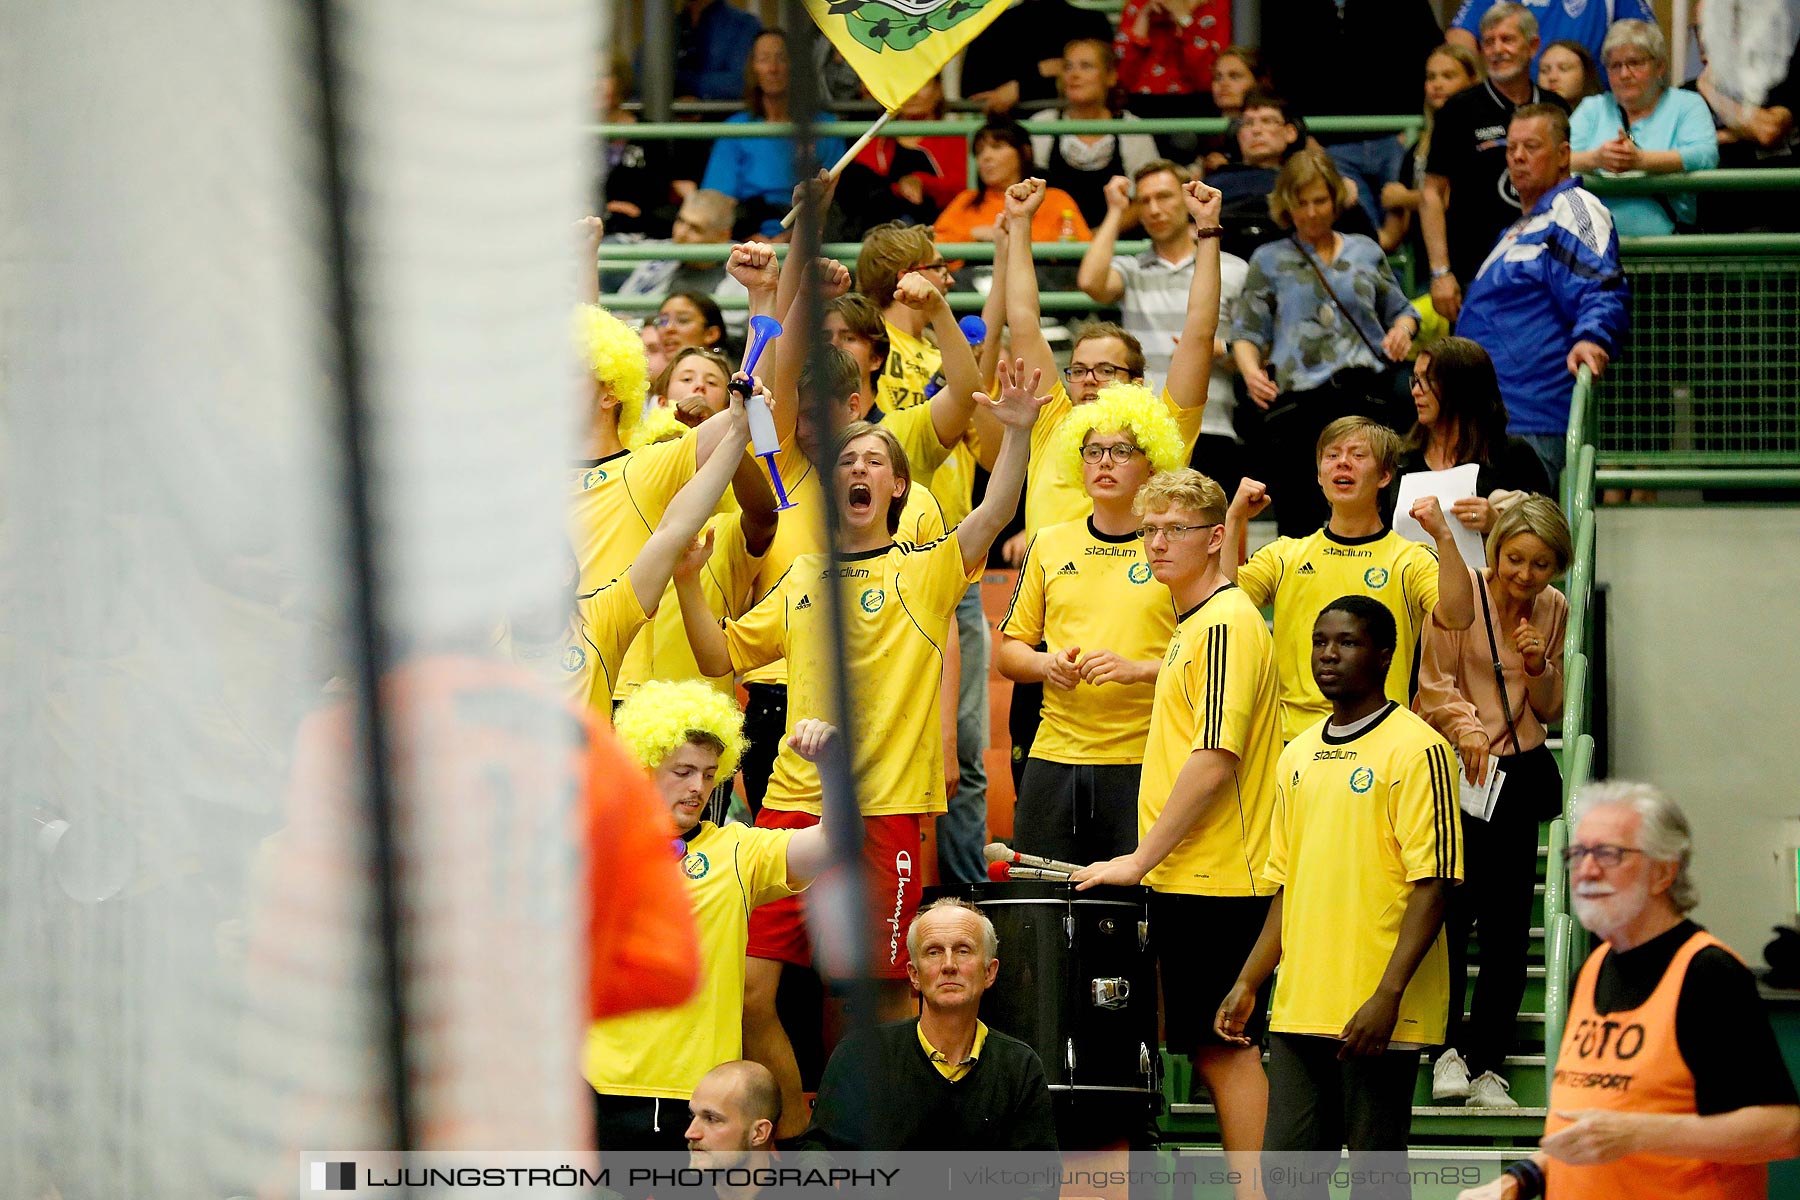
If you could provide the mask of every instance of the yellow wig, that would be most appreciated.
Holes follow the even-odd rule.
[[[618,709],[613,718],[615,731],[645,771],[654,773],[668,756],[697,735],[718,742],[721,747],[717,777],[722,781],[732,775],[748,744],[743,732],[743,715],[733,698],[698,680],[644,682]]]
[[[661,442],[680,438],[689,431],[689,427],[681,423],[673,409],[657,405],[647,408],[632,431],[631,439],[626,447],[633,450]]]
[[[1074,407],[1062,420],[1055,435],[1059,440],[1055,460],[1062,462],[1072,481],[1082,480],[1081,447],[1090,432],[1106,434],[1129,432],[1138,446],[1144,450],[1153,471],[1169,471],[1187,464],[1180,432],[1164,401],[1148,388],[1139,384],[1113,383],[1102,388],[1094,402]]]
[[[618,406],[618,436],[621,444],[632,445],[632,429],[638,422],[649,389],[647,359],[640,332],[597,305],[584,303],[576,306],[574,335],[577,352],[596,380],[607,387]]]

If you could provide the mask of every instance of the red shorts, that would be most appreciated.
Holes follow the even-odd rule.
[[[918,866],[921,849],[921,815],[915,814],[864,816],[863,868],[869,897],[871,977],[883,979],[907,979],[906,931],[918,909],[922,887]],[[814,959],[802,902],[810,892],[757,906],[750,916],[747,955],[810,967]],[[818,818],[804,812],[763,809],[758,814],[757,827],[796,830],[817,825]]]

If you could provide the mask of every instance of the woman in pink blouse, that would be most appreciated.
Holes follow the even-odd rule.
[[[1452,1001],[1444,1051],[1434,1067],[1434,1100],[1464,1099],[1469,1106],[1516,1107],[1502,1073],[1524,991],[1540,823],[1562,810],[1562,775],[1546,740],[1546,725],[1560,718],[1563,705],[1563,640],[1568,609],[1566,597],[1549,582],[1566,570],[1573,551],[1569,528],[1555,501],[1535,493],[1502,510],[1488,538],[1488,569],[1475,574],[1481,615],[1467,630],[1449,631],[1432,624],[1424,637],[1415,709],[1455,747],[1464,769],[1464,786],[1487,779],[1493,766],[1505,775],[1488,820],[1463,812],[1464,883],[1453,891],[1445,921]],[[1462,1012],[1470,929],[1480,929],[1481,969],[1467,1017]]]

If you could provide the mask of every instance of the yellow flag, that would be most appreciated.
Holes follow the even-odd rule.
[[[896,109],[948,63],[968,43],[1010,5],[1010,0],[806,0],[807,8],[817,24],[884,108]]]

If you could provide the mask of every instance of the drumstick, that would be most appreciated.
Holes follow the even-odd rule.
[[[1069,874],[1058,871],[1026,867],[1016,867],[1004,862],[991,862],[988,866],[988,875],[991,881],[998,882],[1040,880],[1063,882],[1069,882]]]
[[[1027,867],[1053,871],[1065,874],[1071,874],[1084,868],[1080,865],[1014,851],[1004,843],[996,842],[984,846],[984,858],[989,862],[1005,862]]]

